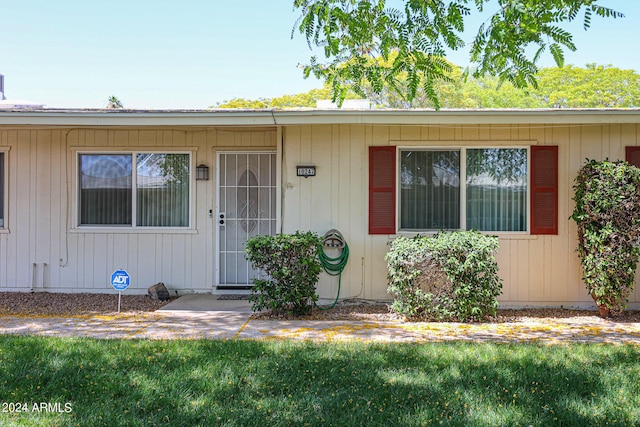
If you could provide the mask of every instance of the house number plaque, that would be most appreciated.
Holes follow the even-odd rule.
[[[316,176],[316,166],[297,166],[297,176],[305,177],[306,178]]]

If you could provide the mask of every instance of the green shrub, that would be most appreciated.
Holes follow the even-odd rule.
[[[601,316],[608,317],[623,310],[633,287],[635,274],[639,253],[638,243],[640,238],[640,169],[621,161],[588,161],[579,171],[574,188],[575,209],[571,217],[577,223],[579,240],[578,251],[583,269],[583,279],[590,294],[598,307]]]
[[[458,321],[473,321],[480,320],[488,315],[494,315],[498,305],[497,298],[501,293],[502,283],[497,273],[498,269],[494,254],[498,247],[498,239],[473,231],[440,232],[432,237],[419,236],[412,238],[399,237],[392,242],[390,251],[386,255],[389,272],[389,281],[388,292],[394,295],[392,309],[410,319]]]
[[[317,258],[317,249],[320,241],[317,235],[311,232],[299,233],[293,234],[280,234],[272,236],[256,236],[249,240],[246,245],[247,257],[254,267],[263,271],[269,278],[257,278],[253,280],[254,286],[249,299],[252,304],[252,311],[259,311],[267,309],[277,314],[293,314],[297,315],[307,313],[312,307],[317,298],[315,288],[322,268]]]

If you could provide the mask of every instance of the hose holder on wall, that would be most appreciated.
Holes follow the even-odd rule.
[[[343,249],[346,244],[344,237],[337,229],[332,229],[325,233],[322,239],[322,246],[329,248],[334,248]]]
[[[332,276],[338,276],[338,289],[336,297],[333,303],[326,307],[321,307],[316,304],[316,307],[320,309],[326,309],[333,308],[337,303],[340,295],[341,285],[341,275],[348,261],[349,253],[349,247],[343,235],[337,229],[332,229],[325,233],[321,240],[321,245],[318,249],[318,258],[325,272]],[[326,254],[325,249],[340,249],[340,254],[336,257],[331,257]]]

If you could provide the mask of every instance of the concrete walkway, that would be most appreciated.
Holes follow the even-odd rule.
[[[104,338],[165,339],[287,339],[324,341],[347,340],[382,342],[431,342],[454,341],[481,342],[538,342],[548,344],[558,344],[574,342],[625,343],[640,344],[640,323],[626,323],[606,320],[591,316],[554,319],[541,319],[533,318],[511,323],[481,324],[331,321],[297,321],[251,320],[251,308],[247,300],[220,301],[213,295],[185,295],[155,312],[137,315],[124,314],[112,316],[50,317],[32,317],[10,316],[0,317],[0,333],[7,334],[50,336],[74,336]]]

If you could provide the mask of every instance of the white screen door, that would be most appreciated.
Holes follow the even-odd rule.
[[[276,154],[272,152],[245,152],[241,153],[218,153],[218,189],[217,228],[218,244],[217,287],[222,289],[245,288],[252,286],[252,279],[258,275],[251,267],[245,256],[245,246],[248,239],[257,235],[272,235],[276,233]]]

